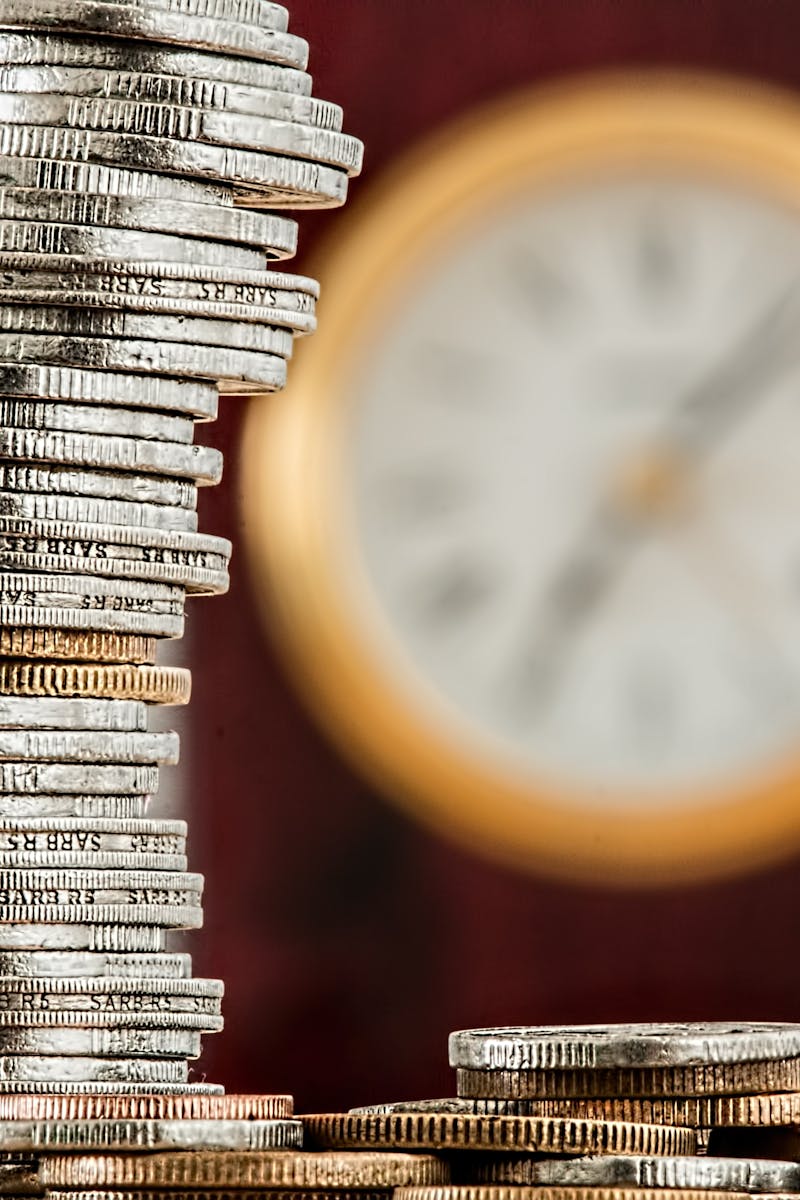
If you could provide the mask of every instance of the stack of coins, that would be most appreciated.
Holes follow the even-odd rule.
[[[34,1094],[124,1096],[123,1128],[105,1108],[91,1127],[71,1124],[57,1105],[49,1125],[37,1109],[6,1109],[0,1149],[15,1154],[41,1147],[148,1149],[197,1145],[215,1152],[298,1147],[301,1129],[286,1109],[246,1111],[236,1126],[218,1109],[215,1128],[199,1128],[195,1109],[169,1108],[166,1100],[207,1098],[223,1088],[189,1076],[203,1034],[221,1028],[221,982],[192,978],[190,957],[166,952],[168,931],[200,926],[202,877],[186,872],[185,824],[147,816],[161,765],[178,761],[177,735],[147,731],[147,705],[187,702],[189,672],[155,664],[158,641],[182,636],[186,596],[225,591],[231,544],[197,531],[197,488],[219,482],[223,465],[218,450],[193,444],[195,424],[215,418],[219,394],[248,395],[282,387],[295,336],[314,330],[317,284],[272,269],[296,250],[297,227],[283,209],[340,205],[361,162],[361,144],[341,132],[341,109],[312,97],[305,41],[287,32],[288,12],[268,0],[3,0],[0,4],[0,1098],[34,1101]],[[159,1096],[163,1105],[147,1111],[160,1126],[136,1126],[135,1096]],[[162,1123],[187,1112],[192,1126]]]

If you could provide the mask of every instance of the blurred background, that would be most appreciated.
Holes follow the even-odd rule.
[[[498,200],[487,249],[471,254],[468,223],[455,229],[416,295],[405,289],[372,329],[372,356],[359,377],[359,403],[381,396],[353,432],[353,503],[370,585],[394,641],[384,660],[413,698],[419,680],[419,722],[441,720],[525,780],[539,773],[564,800],[559,859],[514,845],[513,812],[498,813],[505,850],[493,845],[491,784],[482,795],[486,839],[447,827],[454,804],[398,805],[401,789],[323,730],[263,601],[269,583],[244,549],[245,526],[253,517],[240,470],[245,407],[228,402],[208,438],[226,452],[225,484],[203,498],[202,526],[235,540],[231,594],[192,612],[189,644],[195,683],[184,762],[193,867],[206,873],[206,928],[191,940],[197,972],[226,979],[226,1033],[210,1041],[201,1069],[233,1091],[293,1091],[300,1111],[328,1111],[376,1101],[451,1094],[445,1035],[472,1025],[671,1019],[800,1019],[800,964],[794,944],[800,863],[794,782],[800,749],[800,443],[794,410],[800,379],[792,354],[800,309],[791,289],[800,270],[800,219],[785,181],[778,198],[764,187],[760,161],[736,165],[736,180],[664,173],[604,177],[600,144],[590,172],[532,199],[526,184]],[[367,167],[347,213],[309,214],[293,270],[320,269],[325,287],[319,321],[334,320],[336,279],[324,273],[337,244],[372,219],[383,174],[429,135],[518,89],[574,81],[594,71],[668,68],[725,74],[745,101],[755,82],[800,89],[800,13],[792,0],[386,0],[293,0],[292,29],[309,39],[316,94],[344,105],[345,129],[366,141]],[[568,642],[578,613],[578,651],[570,650],[546,715],[523,710],[522,732],[507,733],[470,670],[509,624],[481,613],[481,588],[519,597],[536,635],[519,646]],[[647,523],[675,501],[674,462],[648,456],[669,396],[707,410],[744,381],[745,402],[770,400],[711,458],[712,497],[679,492],[699,541],[689,546]],[[459,539],[423,540],[442,515],[455,468],[484,488],[510,477],[523,491],[476,519],[486,572],[454,574],[433,597],[445,619],[408,632],[402,598],[416,570],[416,529],[431,579]],[[626,819],[654,803],[679,824],[696,804],[684,858],[679,844],[648,878],[647,830],[639,872],[617,867],[614,842]],[[538,342],[511,320],[487,318],[487,345],[450,304],[484,272],[485,300],[512,293],[546,333]],[[369,488],[389,478],[386,447],[401,441],[418,524],[382,525]],[[581,537],[611,560],[645,522],[648,558],[611,587],[590,552],[565,579],[563,563]],[[467,377],[498,405],[487,426],[428,401],[426,377],[463,396]],[[743,778],[747,785],[725,820],[739,821],[736,853],[723,862],[693,832],[708,814],[708,832]],[[515,242],[502,240],[506,228],[527,245],[523,276],[494,285],[485,273],[494,249],[511,270]],[[440,313],[451,345],[418,362],[419,336],[433,311]],[[524,492],[526,456],[507,470],[523,431],[531,440],[531,473],[552,487]],[[532,577],[519,582],[513,566],[526,558],[526,510],[530,516]],[[530,412],[544,395],[541,417],[518,428],[521,396]],[[607,617],[584,631],[586,596]],[[588,836],[573,788],[590,797]],[[492,444],[495,474],[482,475],[482,447]],[[570,870],[570,829],[585,851]],[[397,367],[413,356],[418,373],[398,380]],[[676,430],[689,444],[698,431],[690,421]],[[412,469],[442,463],[438,478]],[[467,510],[458,529],[475,538]],[[445,630],[466,622],[452,645]]]

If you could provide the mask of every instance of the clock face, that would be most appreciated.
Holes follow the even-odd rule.
[[[791,97],[716,79],[635,76],[584,80],[489,110],[399,168],[371,204],[363,203],[324,267],[320,331],[300,356],[287,394],[253,411],[244,442],[247,531],[270,613],[311,704],[360,767],[422,818],[481,853],[575,878],[653,884],[731,873],[792,852],[800,843],[800,147],[800,108]]]
[[[642,805],[644,793],[659,792],[659,804],[682,805],[687,788],[720,784],[766,767],[800,744],[800,215],[761,192],[675,169],[568,179],[559,186],[523,188],[481,223],[466,224],[420,267],[385,321],[352,385],[344,476],[374,638],[431,712],[479,750],[522,776],[579,787],[588,803]]]

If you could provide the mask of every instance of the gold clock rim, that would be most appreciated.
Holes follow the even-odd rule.
[[[320,328],[310,349],[303,347],[286,393],[250,404],[242,449],[244,527],[249,563],[261,610],[313,712],[347,756],[382,792],[428,825],[472,850],[525,870],[582,883],[647,886],[706,881],[767,865],[800,847],[800,756],[755,784],[695,796],[695,804],[659,812],[573,807],[567,791],[521,786],[426,721],[359,628],[326,534],[334,508],[337,450],[342,435],[347,361],[411,270],[411,264],[444,221],[448,234],[486,205],[510,197],[520,180],[546,182],[593,166],[647,161],[745,178],[752,191],[754,171],[762,189],[800,208],[800,98],[752,80],[695,73],[654,72],[579,76],[545,88],[529,88],[455,122],[400,160],[351,212],[315,265],[324,285]],[[385,288],[386,272],[394,272],[392,287]],[[334,298],[325,305],[325,280]]]

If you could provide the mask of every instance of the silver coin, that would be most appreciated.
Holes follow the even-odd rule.
[[[197,514],[190,510],[160,505],[143,505],[130,502],[105,500],[90,498],[0,492],[0,515],[24,518],[33,521],[69,521],[79,523],[114,525],[138,524],[145,527],[169,531],[195,532],[197,528]]]
[[[8,1120],[0,1121],[0,1151],[7,1153],[109,1150],[123,1152],[189,1150],[195,1152],[237,1152],[298,1149],[302,1146],[302,1123],[294,1119],[270,1120],[136,1120],[93,1119],[89,1120],[30,1121]]]
[[[242,392],[239,381],[246,382],[246,392],[274,391],[283,388],[286,378],[286,359],[272,355],[225,348],[156,341],[8,333],[0,333],[0,374],[5,362],[27,361],[57,366],[101,368],[116,371],[182,375],[201,380],[216,380],[221,392]]]
[[[293,341],[292,334],[284,329],[265,328],[248,324],[241,327],[231,322],[163,315],[154,316],[123,312],[76,311],[58,306],[29,308],[22,305],[0,305],[0,327],[3,331],[23,334],[68,335],[89,338],[103,337],[146,341],[185,342],[195,345],[226,347],[275,355],[286,358],[291,357]]]
[[[144,732],[147,727],[147,707],[140,702],[97,699],[46,697],[20,697],[0,696],[0,730],[78,730],[133,731]]]
[[[0,490],[7,492],[34,492],[46,494],[82,496],[177,506],[195,510],[197,501],[197,486],[179,479],[163,479],[139,474],[108,471],[95,472],[54,466],[44,467],[0,462]],[[0,365],[0,377],[3,369]]]
[[[0,399],[0,426],[7,426],[106,436],[110,435],[134,437],[140,440],[148,440],[191,443],[194,435],[194,422],[188,418],[124,408],[49,402],[19,399]],[[0,308],[5,307],[0,300]]]
[[[145,953],[119,954],[83,951],[0,951],[0,976],[14,976],[17,980],[30,979],[40,980],[73,978],[83,982],[92,979],[116,978],[149,979],[187,979],[191,977],[192,961],[189,954]]]
[[[180,872],[165,873],[145,871],[122,872],[84,871],[74,875],[58,870],[33,870],[13,871],[0,871],[0,889],[3,893],[23,891],[28,888],[44,889],[65,897],[43,902],[60,905],[73,903],[99,905],[137,904],[164,905],[194,904],[203,887],[203,876],[196,873]],[[72,892],[80,893],[80,899],[73,901],[69,897]],[[6,905],[17,900],[3,900]]]
[[[128,1058],[83,1056],[46,1056],[33,1054],[20,1056],[1,1054],[0,1059],[0,1083],[4,1092],[7,1082],[53,1083],[82,1082],[140,1082],[181,1084],[188,1081],[188,1066],[185,1061],[169,1059]]]
[[[74,606],[81,610],[102,609],[160,613],[179,617],[183,612],[184,595],[183,589],[167,585],[99,579],[85,574],[51,576],[0,571],[0,604],[20,606],[66,608]]]
[[[231,21],[235,23],[252,23],[264,29],[286,32],[288,25],[288,10],[267,0],[105,0],[109,3],[129,5],[133,7],[180,14],[190,18],[194,17],[209,18],[216,21]],[[38,2],[33,8],[39,8]]]
[[[289,219],[269,214],[175,200],[171,201],[110,196],[100,196],[27,188],[4,186],[0,188],[0,219],[31,223],[116,228],[251,246],[265,252],[269,260],[291,257],[297,249],[297,223]],[[0,94],[0,121],[5,102],[17,99]]]
[[[21,820],[30,817],[77,817],[127,819],[143,819],[147,814],[150,797],[137,795],[127,796],[120,795],[104,796],[24,794],[0,794],[0,818],[5,819]]]
[[[0,34],[0,63],[11,64],[53,65],[88,69],[92,68],[192,79],[302,96],[311,96],[312,79],[305,71],[245,58],[138,42],[118,42],[96,38],[67,37],[51,32],[44,36],[31,33],[17,34],[9,33]]]
[[[127,869],[143,869],[157,871],[186,870],[188,861],[185,855],[134,851],[95,852],[91,851],[66,851],[60,852],[38,851],[0,851],[0,869],[62,869],[74,871],[86,869],[120,870]]]
[[[149,766],[108,766],[21,762],[15,763],[0,763],[0,792],[23,793],[79,793],[103,795],[121,793],[152,794],[158,791],[158,768]]]
[[[457,1068],[476,1070],[552,1070],[672,1067],[773,1060],[800,1056],[800,1025],[784,1023],[696,1023],[558,1027],[515,1027],[468,1030],[452,1033],[449,1042],[450,1065]]]
[[[120,70],[62,65],[19,66],[0,68],[0,92],[23,94],[51,94],[86,98],[93,97],[224,111],[246,115],[272,118],[337,132],[342,131],[343,113],[339,105],[305,95],[221,82],[199,76],[193,77],[138,72],[130,69]],[[0,63],[4,55],[0,48]]]
[[[298,334],[314,332],[316,325],[315,310],[318,287],[310,280],[268,272],[212,272],[210,268],[202,272],[187,270],[179,275],[180,268],[169,264],[156,264],[138,268],[131,263],[125,271],[115,269],[119,264],[97,264],[91,270],[81,261],[50,257],[12,256],[0,256],[0,301],[4,303],[97,306],[110,310],[120,309],[170,315],[181,314],[219,320],[234,320],[289,328]]]
[[[302,39],[278,30],[261,28],[255,25],[169,10],[167,0],[141,0],[136,5],[90,0],[38,0],[34,8],[22,0],[4,0],[1,19],[3,27],[31,30],[50,30],[60,33],[70,32],[136,40],[140,39],[247,57],[304,71],[308,62],[308,44]]]
[[[140,1013],[153,1009],[162,1012],[179,1011],[218,1014],[224,990],[223,980],[179,977],[162,978],[155,975],[147,979],[106,977],[86,978],[18,978],[0,977],[0,1006],[6,1011],[14,1007],[37,1005],[41,1007],[56,1006],[82,1008],[94,997],[97,1011],[129,1011]]]
[[[43,1082],[25,1081],[3,1081],[2,1094],[9,1096],[53,1095],[62,1096],[104,1095],[115,1096],[135,1095],[142,1096],[175,1095],[179,1096],[194,1095],[200,1096],[224,1094],[224,1086],[210,1083],[181,1083],[173,1084],[153,1082],[146,1083],[129,1081],[74,1081],[68,1082],[52,1080]],[[41,1191],[37,1179],[37,1195]],[[1,1168],[11,1171],[11,1167]],[[20,1194],[15,1190],[12,1194]]]
[[[0,850],[34,852],[148,852],[182,855],[185,848],[186,827],[184,822],[153,819],[137,820],[113,818],[69,818],[38,817],[0,820]],[[169,869],[186,870],[182,867]]]
[[[188,203],[216,208],[233,208],[234,194],[230,186],[188,179],[104,165],[30,157],[0,156],[0,184],[20,188],[101,196],[114,196],[141,200]],[[15,41],[15,35],[0,33],[0,63],[9,40]]]
[[[79,997],[66,1004],[67,997],[39,997],[40,1003],[36,1004],[36,997],[23,997],[28,1001],[27,1006],[12,1003],[0,1010],[0,1028],[11,1029],[29,1028],[34,1029],[116,1029],[179,1030],[197,1033],[220,1032],[224,1024],[217,1002],[216,1011],[200,1009],[177,1008],[173,1011],[154,1003],[158,998],[142,993],[143,1008],[137,1009],[137,1001],[140,997],[132,993],[128,998],[128,1003],[112,1005],[105,1001],[121,997],[93,997]],[[19,1001],[19,997],[10,996],[9,1001]]]
[[[159,638],[179,638],[183,636],[184,618],[156,612],[122,611],[113,611],[106,609],[83,611],[77,608],[61,608],[0,604],[0,625],[16,627],[127,634]],[[126,792],[126,787],[113,787],[111,792]],[[71,792],[86,790],[80,786],[65,789]],[[50,791],[46,786],[35,790]],[[9,787],[9,791],[19,790]]]
[[[73,1027],[52,1028],[20,1027],[6,1028],[0,1025],[0,1055],[93,1055],[124,1058],[140,1056],[146,1059],[158,1058],[193,1059],[199,1057],[202,1049],[202,1033],[192,1030],[135,1028]]]
[[[121,134],[16,124],[0,125],[0,155],[36,159],[47,158],[119,166],[226,182],[233,186],[240,201],[251,207],[338,207],[346,201],[349,176],[342,170],[300,159],[258,152],[232,149],[207,143],[154,138],[133,134]],[[140,257],[182,259],[176,249],[173,254],[140,253]],[[92,255],[89,247],[59,252]],[[99,244],[108,246],[107,255],[114,253],[97,233]],[[31,247],[47,253],[45,245]],[[240,266],[260,266],[251,261]],[[137,257],[126,251],[121,257]],[[160,235],[149,234],[148,240]]]
[[[216,484],[222,476],[222,454],[213,447],[164,442],[154,442],[127,437],[110,437],[58,432],[42,432],[6,427],[0,429],[0,458],[28,462],[51,462],[59,464],[71,464],[109,470],[149,473],[187,478],[202,484]]]
[[[80,543],[69,544],[62,538],[64,553],[34,552],[13,549],[13,544],[23,545],[24,536],[0,535],[0,566],[7,570],[49,573],[67,573],[75,571],[79,562],[81,569],[101,577],[159,582],[183,586],[189,594],[221,595],[227,593],[230,583],[227,569],[197,565],[198,555],[177,556],[163,552],[160,556],[163,561],[150,561],[145,555],[110,557],[118,548],[112,545],[95,545],[91,555],[84,555]],[[165,627],[166,619],[153,617],[132,622],[133,616],[142,618],[144,614],[96,612],[85,623],[79,619],[90,615],[75,611],[76,628],[90,628],[95,631],[144,632],[145,628]],[[29,624],[39,627],[36,610],[32,609]]]
[[[120,259],[135,260],[140,264],[151,259],[200,264],[213,267],[264,269],[269,258],[269,252],[205,239],[100,225],[51,223],[33,220],[4,220],[0,221],[0,253],[77,256],[93,259]],[[4,130],[24,127],[0,126],[0,142]]]
[[[74,730],[12,730],[0,729],[0,761],[15,760],[75,762],[96,764],[115,763],[176,764],[179,758],[179,736],[173,732],[78,731]],[[0,849],[4,847],[0,835]]]
[[[31,537],[60,538],[68,539],[75,538],[114,544],[120,547],[141,548],[153,551],[158,549],[169,550],[179,553],[192,553],[206,555],[206,560],[216,566],[229,560],[232,552],[232,544],[229,539],[210,534],[173,532],[144,529],[134,526],[77,525],[70,522],[25,522],[12,517],[1,516],[0,521],[0,533],[26,534]]]
[[[30,363],[0,364],[0,396],[76,402],[83,404],[117,405],[171,412],[185,413],[199,420],[210,421],[216,418],[218,406],[218,391],[212,384],[186,380],[162,379],[135,374],[118,374],[105,371],[85,370]],[[2,256],[0,260],[0,273],[17,261],[13,256]],[[47,261],[36,258],[35,262],[44,266]]]
[[[33,921],[21,921],[0,924],[0,951],[33,950],[39,952],[44,950],[104,952],[125,954],[134,953],[160,953],[166,946],[166,929],[162,926],[138,926],[115,924],[95,924],[85,920],[68,924],[58,922],[49,924]]]
[[[779,1161],[696,1157],[652,1158],[633,1156],[601,1156],[590,1158],[567,1159],[519,1160],[517,1156],[497,1155],[480,1166],[479,1175],[493,1181],[514,1178],[513,1165],[525,1161],[524,1178],[536,1186],[577,1187],[636,1187],[747,1192],[790,1193],[800,1191],[800,1164]]]
[[[149,137],[212,143],[218,145],[306,159],[336,166],[350,175],[359,174],[363,161],[363,145],[358,139],[342,133],[274,118],[142,101],[38,93],[25,95],[0,93],[0,120],[31,126],[45,126],[140,135]],[[56,216],[40,216],[34,209],[25,219],[61,220]],[[120,218],[115,224],[126,225]]]
[[[199,900],[193,908],[186,904],[177,905],[157,904],[34,904],[28,897],[51,894],[49,889],[26,889],[23,894],[24,898],[17,904],[0,905],[0,924],[16,925],[27,923],[33,926],[52,925],[79,926],[93,924],[102,926],[117,925],[123,926],[136,925],[175,930],[196,929],[202,927],[203,915]],[[94,944],[97,949],[107,948],[99,938]],[[82,873],[71,869],[70,874],[79,878]],[[76,886],[72,894],[78,894],[80,889]],[[147,949],[149,944],[143,941],[142,946]],[[0,899],[6,893],[0,890]]]

